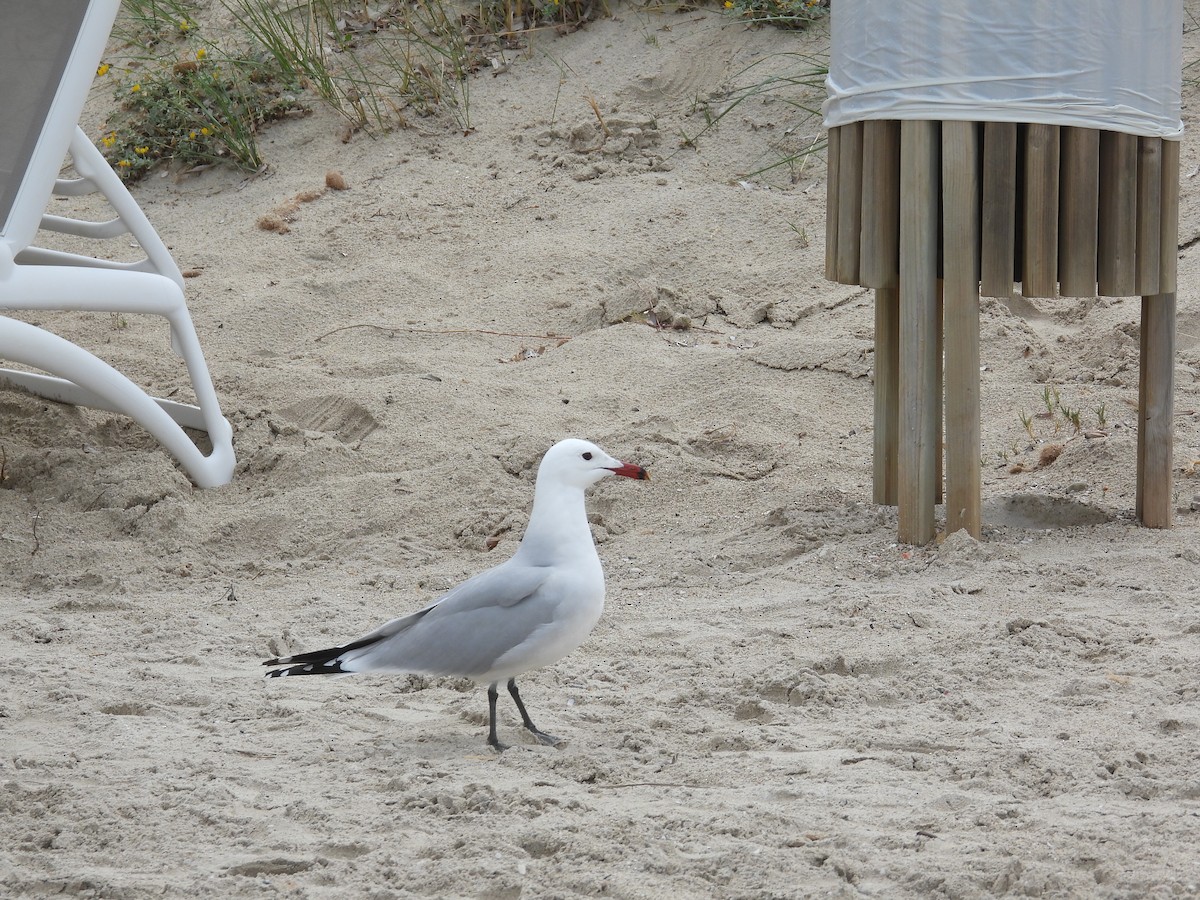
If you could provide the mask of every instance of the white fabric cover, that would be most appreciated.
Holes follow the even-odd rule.
[[[920,119],[1030,122],[1088,127],[1177,139],[1181,136],[1182,0],[952,0],[834,0],[831,6],[832,42],[824,115],[827,128],[867,119]]]

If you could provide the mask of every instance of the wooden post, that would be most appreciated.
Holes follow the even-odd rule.
[[[1136,206],[1138,138],[1134,135],[1118,132],[1106,131],[1101,133],[1100,152],[1100,194],[1098,228],[1098,293],[1107,296],[1134,296],[1136,289]]]
[[[1025,148],[1024,210],[1022,295],[1026,297],[1057,297],[1060,148],[1059,126],[1034,123],[1027,126]]]
[[[1097,282],[1097,231],[1099,192],[1099,131],[1091,128],[1063,127],[1061,139],[1061,211],[1059,254],[1059,270],[1060,292],[1064,297],[1095,297]]]
[[[1017,141],[1017,127],[1015,123],[989,122],[984,125],[983,158],[983,184],[981,250],[981,292],[984,296],[1008,298],[1012,295],[1015,253],[1015,240]]]
[[[1136,515],[1148,527],[1170,527],[1173,521],[1173,375],[1175,360],[1179,185],[1179,142],[1163,140],[1161,144],[1160,182],[1159,295],[1143,296],[1141,322]]]
[[[925,544],[934,537],[935,457],[940,445],[935,407],[941,403],[940,385],[936,382],[937,278],[939,207],[939,159],[938,122],[913,120],[901,122],[899,398],[900,418],[899,469],[899,541],[912,544]]]
[[[827,137],[827,189],[825,279],[834,282],[838,281],[837,262],[839,208],[838,204],[840,175],[840,128],[835,127],[828,130]]]
[[[1170,527],[1173,520],[1173,373],[1175,350],[1176,295],[1171,293],[1142,297],[1138,431],[1136,515],[1148,527],[1163,528]]]
[[[977,540],[981,533],[980,322],[979,312],[980,230],[980,128],[975,122],[946,122],[942,125],[944,314],[945,341],[946,533],[965,528]]]

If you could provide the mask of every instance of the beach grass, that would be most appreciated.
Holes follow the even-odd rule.
[[[481,0],[462,6],[446,0],[415,0],[411,3],[340,3],[335,0],[217,0],[232,25],[217,33],[206,26],[214,8],[188,0],[124,0],[114,35],[115,50],[98,69],[119,102],[97,142],[108,160],[125,180],[135,180],[162,163],[186,172],[223,162],[252,173],[264,168],[258,137],[268,123],[308,112],[318,102],[344,117],[348,131],[378,132],[412,125],[415,119],[438,121],[467,135],[472,132],[471,83],[478,72],[505,68],[515,54],[530,54],[537,33],[564,34],[612,11],[604,0]],[[706,121],[695,133],[683,135],[683,145],[692,145],[739,105],[756,99],[788,104],[802,123],[820,114],[808,95],[824,76],[823,64],[797,55],[795,73],[757,78],[752,65],[720,95],[696,101]],[[724,4],[731,21],[804,28],[827,13],[826,4],[815,0],[728,0]],[[742,177],[754,177],[782,168],[793,173],[821,143],[815,139],[802,148],[783,151]]]

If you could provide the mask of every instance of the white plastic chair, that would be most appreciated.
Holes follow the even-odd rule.
[[[111,167],[77,124],[120,5],[121,0],[0,0],[0,310],[58,310],[160,315],[169,321],[172,347],[184,360],[197,405],[152,398],[124,375],[88,351],[44,328],[0,315],[0,358],[50,374],[0,368],[0,382],[56,401],[127,414],[161,441],[199,488],[229,483],[235,464],[231,427],[222,414],[184,297],[183,278],[165,245]],[[130,263],[32,246],[39,230],[92,239],[134,238],[146,257]],[[45,214],[51,195],[78,196],[102,194],[116,214],[110,221],[96,222]],[[212,448],[206,456],[182,428],[206,431]],[[78,178],[58,179],[68,153]]]

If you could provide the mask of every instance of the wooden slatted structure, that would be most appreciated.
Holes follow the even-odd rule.
[[[1172,521],[1172,410],[1179,195],[1179,142],[1081,127],[991,122],[877,120],[830,128],[826,278],[875,290],[874,502],[899,506],[899,539],[921,545],[935,536],[934,506],[942,495],[943,445],[947,532],[961,528],[980,536],[979,296],[1009,297],[1018,281],[1026,297],[1137,296],[1142,297],[1136,513],[1145,526],[1169,527]]]

